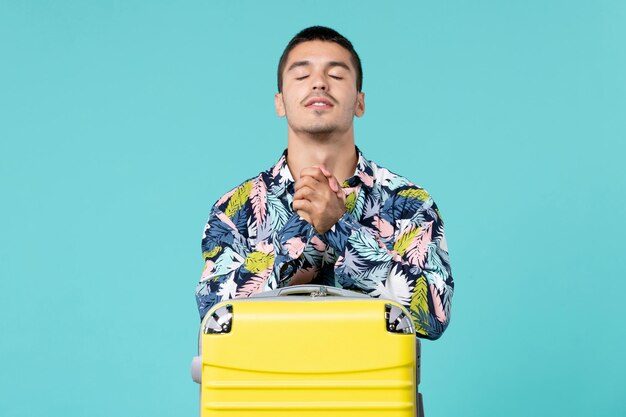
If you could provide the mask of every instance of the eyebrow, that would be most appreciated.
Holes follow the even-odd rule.
[[[287,72],[290,71],[295,68],[303,66],[307,66],[311,65],[311,62],[307,60],[302,60],[304,61],[297,61],[288,67]],[[350,71],[350,67],[345,63],[341,61],[331,61],[327,63],[327,66],[332,67],[340,67]]]

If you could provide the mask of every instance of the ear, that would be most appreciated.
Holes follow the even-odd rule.
[[[365,95],[363,92],[359,92],[358,94],[357,92],[357,98],[355,108],[355,116],[357,117],[361,117],[364,115],[365,109]]]
[[[285,112],[285,107],[284,105],[282,93],[276,93],[274,97],[275,103],[276,114],[280,117],[285,117],[286,113]]]

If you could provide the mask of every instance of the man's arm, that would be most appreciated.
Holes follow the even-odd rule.
[[[289,217],[282,229],[273,234],[271,230],[268,218],[261,219],[253,213],[250,200],[250,184],[246,183],[229,196],[227,200],[218,202],[212,209],[203,234],[202,249],[205,266],[199,283],[196,289],[196,298],[201,319],[212,306],[223,300],[240,297],[245,297],[265,289],[275,289],[278,283],[291,277],[295,271],[290,262],[298,258],[314,234],[312,227],[295,213]],[[247,226],[249,221],[257,222],[257,242],[253,247],[248,243]]]
[[[449,324],[451,301],[454,285],[451,273],[442,221],[434,201],[424,190],[414,186],[408,186],[396,191],[396,195],[387,201],[385,210],[387,220],[378,218],[381,231],[376,232],[360,224],[344,207],[344,199],[333,195],[335,178],[322,167],[318,169],[307,169],[302,171],[301,178],[296,184],[296,193],[294,197],[294,209],[316,229],[339,256],[335,269],[335,276],[340,284],[348,288],[358,288],[371,295],[396,300],[410,310],[419,336],[431,339],[438,339]]]
[[[416,187],[409,187],[399,191],[393,200],[391,210],[400,215],[394,225],[381,219],[377,219],[382,225],[381,230],[394,231],[390,236],[381,236],[385,232],[376,232],[362,225],[349,213],[345,213],[333,227],[322,236],[340,257],[335,267],[335,275],[339,283],[348,287],[358,287],[371,295],[392,299],[404,305],[412,313],[418,335],[432,340],[439,338],[449,324],[451,302],[454,285],[451,273],[443,224],[436,206],[431,197],[423,190]]]

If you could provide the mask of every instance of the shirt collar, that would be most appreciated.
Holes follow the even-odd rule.
[[[368,188],[373,188],[373,169],[371,161],[365,158],[362,153],[358,147],[356,147],[357,154],[358,158],[356,167],[353,176],[347,179],[342,185],[342,187],[355,187],[358,185],[362,185]]]
[[[286,190],[293,195],[294,180],[293,176],[287,164],[287,149],[285,149],[278,161],[270,170],[272,185],[277,188],[276,191],[280,194]],[[358,158],[354,174],[343,183],[341,187],[355,187],[361,184],[369,188],[373,188],[373,170],[371,161],[367,160],[363,155],[359,148],[355,147]]]

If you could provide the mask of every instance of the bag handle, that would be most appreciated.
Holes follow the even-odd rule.
[[[271,291],[254,294],[250,297],[259,298],[276,297],[294,295],[309,295],[313,297],[334,296],[348,297],[365,298],[369,298],[369,295],[331,286],[306,284],[304,285],[299,285],[284,287]]]

